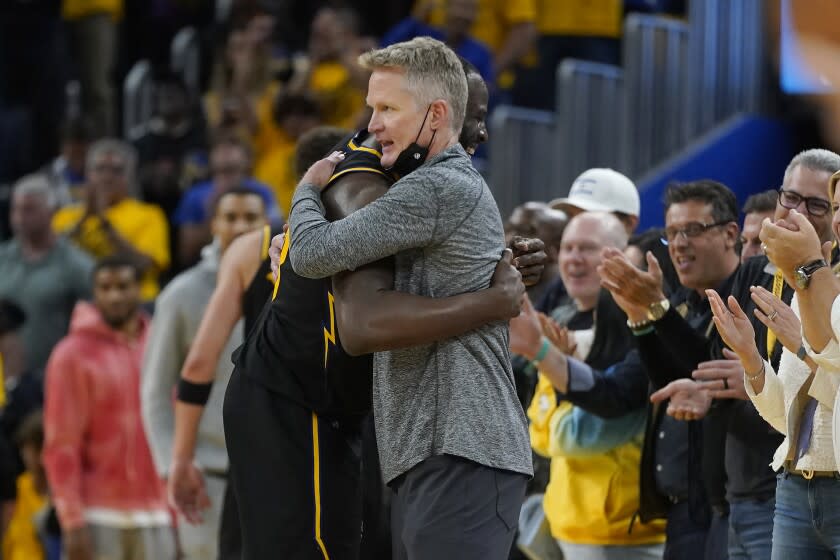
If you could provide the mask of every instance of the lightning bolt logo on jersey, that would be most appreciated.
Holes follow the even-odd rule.
[[[306,279],[295,273],[289,260],[281,258],[278,278],[273,299],[263,310],[252,331],[234,358],[237,368],[263,385],[320,414],[365,414],[371,409],[371,356],[351,357],[343,351],[336,321],[335,303],[330,279]],[[345,157],[336,168],[326,188],[339,178],[350,173],[366,172],[384,176],[392,183],[395,178],[380,166],[381,155],[367,131],[363,130],[345,140],[333,149],[345,152]],[[284,247],[283,256],[288,255],[288,247]]]

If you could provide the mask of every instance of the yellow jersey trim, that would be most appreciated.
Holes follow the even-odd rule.
[[[274,287],[272,295],[272,302],[276,299],[281,279],[281,275],[279,267],[283,265],[288,255],[290,243],[290,233],[286,232],[284,236],[284,243],[281,252],[278,265],[278,270],[277,277],[274,282]]]
[[[268,256],[270,244],[270,225],[264,225],[263,230],[263,235],[261,249],[261,260],[265,260]]]
[[[324,543],[321,537],[321,515],[320,492],[320,455],[319,450],[318,417],[313,411],[312,416],[313,459],[313,470],[315,509],[315,539],[325,560],[329,560],[329,556]]]
[[[327,292],[330,318],[330,326],[328,331],[327,327],[323,329],[324,333],[324,367],[326,367],[328,362],[328,355],[331,342],[334,346],[336,344],[335,329],[335,314],[334,297],[331,292]]]
[[[381,152],[369,147],[361,146],[356,145],[352,139],[348,142],[348,146],[351,150],[358,151],[362,151],[370,153],[377,156],[380,160],[382,156]]]
[[[341,171],[332,175],[329,180],[329,184],[330,183],[342,176],[348,173],[355,172],[359,172],[363,171],[368,172],[377,173],[385,177],[389,176],[381,170],[370,167],[353,167]]]

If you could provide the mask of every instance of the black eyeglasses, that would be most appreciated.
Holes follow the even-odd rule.
[[[826,215],[831,209],[831,203],[823,198],[815,197],[805,197],[795,192],[789,190],[781,189],[778,192],[778,198],[779,202],[784,208],[791,209],[795,209],[799,207],[804,200],[807,212],[812,216],[819,217]]]
[[[710,229],[728,224],[732,220],[727,220],[710,224],[706,224],[698,222],[691,222],[680,228],[671,227],[665,228],[664,232],[665,236],[661,241],[666,244],[674,242],[678,235],[682,235],[684,239],[695,238],[701,235]]]

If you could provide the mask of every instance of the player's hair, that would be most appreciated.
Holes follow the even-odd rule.
[[[210,216],[215,217],[218,211],[219,205],[223,199],[229,196],[236,196],[240,197],[249,196],[253,196],[260,200],[263,212],[267,212],[266,204],[265,201],[258,191],[243,184],[235,186],[214,196],[211,200],[211,204],[210,206],[211,212]]]
[[[463,66],[457,55],[442,42],[426,37],[419,37],[408,41],[394,44],[384,48],[367,52],[358,57],[361,66],[370,70],[392,68],[404,70],[409,90],[413,92],[419,106],[426,107],[436,100],[442,99],[449,105],[452,115],[450,124],[452,131],[458,134],[462,127],[465,116],[468,88]]]
[[[349,131],[335,127],[325,126],[320,126],[312,129],[303,134],[298,140],[296,147],[294,161],[294,168],[295,174],[298,179],[302,177],[309,168],[317,161],[327,156],[339,142],[349,134]]]

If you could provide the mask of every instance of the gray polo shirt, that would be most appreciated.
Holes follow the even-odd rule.
[[[498,208],[487,186],[460,145],[454,145],[431,158],[417,170],[394,184],[385,195],[344,219],[331,223],[325,220],[319,189],[303,184],[295,193],[290,218],[291,235],[290,260],[298,275],[321,279],[395,254],[395,290],[423,296],[445,297],[487,288],[504,247],[503,227]],[[451,454],[491,467],[532,475],[532,461],[526,419],[516,394],[508,346],[508,325],[499,321],[454,338],[427,345],[375,353],[373,398],[379,451],[386,483],[432,455]]]
[[[77,301],[90,298],[92,281],[91,274],[93,263],[88,256],[63,238],[58,238],[54,246],[41,258],[35,261],[26,261],[16,238],[0,245],[0,297],[7,298],[21,306],[27,316],[21,334],[26,350],[28,368],[44,369],[53,348],[61,338],[67,334],[71,315]]]

